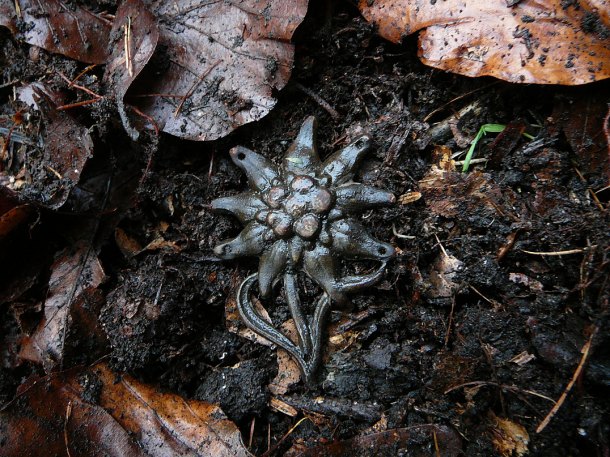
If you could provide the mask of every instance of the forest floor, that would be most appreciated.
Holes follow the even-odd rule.
[[[610,334],[608,330],[610,288],[608,138],[609,80],[580,87],[516,85],[489,78],[468,78],[430,69],[417,60],[415,38],[396,46],[380,38],[350,3],[312,2],[306,19],[294,35],[296,54],[291,81],[277,95],[279,102],[267,116],[214,142],[194,142],[148,131],[135,143],[126,135],[111,103],[89,104],[80,115],[92,133],[94,152],[78,182],[58,209],[42,206],[58,194],[45,180],[35,178],[49,172],[31,151],[28,182],[19,189],[19,199],[37,207],[22,226],[0,240],[0,418],[0,450],[11,443],[9,418],[33,418],[23,383],[51,379],[44,369],[49,360],[31,353],[28,343],[44,315],[43,305],[56,280],[82,279],[58,275],[58,264],[68,268],[94,252],[97,260],[84,268],[88,285],[67,289],[77,296],[63,332],[60,373],[74,373],[96,404],[96,365],[102,361],[118,379],[125,374],[160,391],[218,405],[239,429],[246,447],[255,455],[456,455],[610,456]],[[278,163],[307,116],[317,116],[319,152],[324,158],[364,131],[374,142],[355,180],[391,191],[399,198],[396,204],[366,212],[361,219],[375,237],[391,243],[398,251],[379,284],[352,296],[353,310],[332,310],[322,366],[313,386],[279,376],[277,350],[238,335],[231,313],[239,283],[258,268],[258,258],[219,261],[211,249],[221,241],[237,235],[242,227],[236,219],[210,211],[212,199],[245,191],[246,177],[231,161],[227,150],[241,144]],[[4,28],[0,32],[2,71],[24,83],[46,78],[51,87],[65,85],[57,70],[72,78],[86,66],[43,51],[33,59],[28,45],[18,44]],[[504,133],[486,135],[477,149],[476,160],[465,174],[450,155],[466,149],[482,125],[507,124]],[[281,294],[265,306],[277,327],[290,318]],[[13,87],[0,88],[0,115],[14,114]],[[303,302],[309,307],[321,290],[302,275]],[[572,381],[570,392],[539,434],[536,430]],[[63,415],[47,426],[63,440]],[[9,185],[10,166],[6,168],[0,184]],[[280,357],[280,372],[290,363]]]

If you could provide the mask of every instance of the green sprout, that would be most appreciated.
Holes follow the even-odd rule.
[[[467,172],[476,146],[480,140],[485,134],[490,133],[499,133],[503,131],[507,126],[503,124],[483,124],[480,128],[477,134],[471,144],[463,163],[462,172]],[[534,137],[533,136],[525,132],[521,134],[528,139],[533,141]]]

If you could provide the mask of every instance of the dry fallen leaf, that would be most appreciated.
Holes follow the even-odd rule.
[[[239,429],[228,419],[217,405],[195,400],[186,400],[175,394],[159,392],[151,386],[139,382],[128,376],[124,376],[116,383],[116,376],[104,365],[99,365],[95,371],[104,384],[98,403],[113,415],[116,421],[135,438],[149,457],[163,457],[168,455],[195,456],[250,456],[249,452],[244,447]]]
[[[54,99],[46,91],[34,86],[34,98],[43,118],[44,124],[44,154],[39,164],[28,164],[33,169],[38,168],[37,172],[45,176],[36,176],[36,184],[45,186],[40,202],[46,206],[56,209],[62,206],[66,201],[73,187],[77,185],[86,163],[93,155],[93,141],[89,129],[81,124],[68,113],[57,109],[58,100]]]
[[[51,269],[51,276],[49,280],[49,288],[44,306],[44,316],[32,336],[25,339],[20,356],[25,359],[44,364],[45,372],[50,372],[55,366],[63,360],[66,338],[70,328],[73,304],[87,299],[87,295],[96,289],[105,278],[104,272],[94,251],[88,245],[78,245],[72,251],[66,250],[59,254]]]
[[[134,141],[138,139],[138,132],[132,126],[126,113],[123,99],[130,86],[149,61],[158,44],[159,36],[159,29],[155,18],[142,0],[126,0],[118,7],[110,36],[112,52],[108,62],[103,80],[115,97],[119,113],[124,127]]]
[[[577,3],[558,0],[523,0],[509,6],[505,0],[480,0],[476,1],[454,0],[437,1],[423,0],[360,0],[359,7],[365,18],[378,26],[380,35],[397,44],[405,36],[421,30],[419,37],[419,56],[425,64],[438,68],[469,76],[494,76],[511,82],[576,85],[604,79],[610,77],[610,2],[606,0],[581,0]]]
[[[30,205],[21,203],[17,194],[4,186],[0,186],[0,241],[6,237],[16,228],[29,218],[29,216],[35,211]]]
[[[509,457],[521,457],[529,452],[528,448],[529,440],[529,435],[526,429],[521,425],[508,419],[500,418],[490,412],[490,418],[492,422],[492,426],[490,430],[493,444],[500,456]]]
[[[246,0],[238,2],[201,2],[193,0],[147,0],[147,5],[158,21],[160,36],[157,51],[138,79],[138,88],[127,94],[126,99],[154,120],[160,129],[175,136],[195,140],[213,140],[226,135],[239,126],[263,118],[277,102],[272,93],[284,87],[290,77],[293,61],[294,47],[289,42],[296,28],[301,22],[307,10],[307,0],[293,0],[282,2],[263,0]],[[118,52],[113,59],[120,59]]]
[[[610,107],[608,103],[610,99],[610,90],[601,87],[594,94],[583,96],[577,96],[568,99],[564,98],[557,100],[552,116],[564,132],[566,138],[578,158],[578,168],[589,178],[600,176],[599,188],[610,184],[610,138],[604,134],[604,124],[610,122]]]
[[[194,400],[186,400],[177,395],[158,392],[152,386],[141,383],[128,376],[119,377],[102,363],[88,370],[63,372],[43,377],[31,377],[19,388],[16,400],[10,403],[0,414],[0,429],[6,439],[0,440],[0,455],[7,457],[27,456],[31,457],[62,456],[160,457],[173,456],[250,456],[242,442],[239,430],[216,405]]]
[[[107,51],[108,37],[110,30],[110,22],[98,16],[92,12],[72,2],[69,5],[59,0],[46,0],[42,1],[28,0],[0,0],[0,25],[9,28],[17,38],[31,44],[42,48],[50,52],[62,54],[73,59],[88,63],[101,64],[105,63],[108,55]]]
[[[285,457],[328,457],[351,456],[397,455],[397,449],[409,449],[409,455],[430,455],[429,450],[437,447],[438,451],[436,454],[445,457],[455,457],[463,455],[461,438],[457,432],[449,427],[441,425],[426,425],[404,428],[392,429],[378,433],[364,434],[348,440],[335,442],[330,444],[307,447],[301,444],[296,444],[286,452]]]

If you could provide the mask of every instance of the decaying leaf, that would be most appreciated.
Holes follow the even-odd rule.
[[[73,2],[69,4],[60,0],[46,0],[42,1],[30,0],[0,0],[0,25],[7,27],[14,33],[17,38],[33,45],[40,47],[50,52],[62,54],[73,59],[88,63],[101,64],[105,63],[108,55],[107,51],[108,37],[110,30],[110,22],[98,16],[92,12]]]
[[[508,419],[500,418],[490,412],[490,417],[492,424],[490,431],[492,442],[499,455],[506,457],[521,457],[529,452],[528,446],[529,442],[529,435],[526,429],[521,425]]]
[[[0,186],[0,242],[17,227],[25,221],[33,213],[33,208],[28,204],[22,204],[19,199],[16,193],[7,188]]]
[[[513,211],[512,204],[515,200],[513,193],[496,183],[488,173],[482,173],[477,171],[466,174],[454,171],[444,171],[434,165],[419,183],[421,191],[427,205],[433,213],[448,218],[465,217],[469,214],[487,215],[491,217],[512,215]]]
[[[438,425],[423,425],[406,428],[393,429],[382,432],[358,436],[349,440],[339,441],[326,445],[320,445],[308,448],[299,443],[295,445],[284,455],[288,457],[334,457],[354,455],[361,456],[390,455],[397,455],[399,449],[407,449],[411,455],[430,455],[428,451],[437,447],[438,451],[436,455],[441,455],[445,457],[455,457],[463,455],[461,439],[456,431],[446,426]]]
[[[459,287],[457,280],[458,271],[463,267],[463,262],[454,256],[441,251],[437,258],[431,266],[429,273],[429,279],[431,287],[426,294],[429,298],[441,299],[442,298],[449,298],[453,296]]]
[[[0,414],[0,429],[6,439],[0,440],[0,454],[7,457],[27,456],[38,457],[53,455],[64,456],[86,455],[91,456],[151,457],[180,456],[196,457],[206,455],[239,457],[250,455],[244,447],[239,430],[217,406],[199,401],[183,399],[177,395],[160,393],[151,386],[139,382],[128,376],[119,377],[102,363],[88,370],[82,371],[73,370],[43,377],[30,378],[19,388],[16,401],[11,402]]]
[[[82,172],[87,162],[93,155],[93,140],[88,129],[65,111],[61,111],[57,109],[60,99],[39,86],[35,84],[32,88],[36,106],[41,112],[44,122],[44,152],[38,161],[36,156],[31,157],[27,165],[31,171],[35,186],[41,194],[37,198],[39,202],[48,207],[56,209],[62,206],[68,198],[72,189],[78,184]]]
[[[98,403],[113,415],[116,421],[136,439],[148,456],[161,457],[169,455],[194,456],[208,455],[221,456],[246,456],[250,455],[243,445],[240,432],[236,426],[228,420],[221,409],[216,405],[195,400],[186,400],[177,395],[169,393],[160,393],[151,386],[139,382],[128,376],[123,376],[117,384],[116,377],[105,365],[99,365],[95,371],[104,384]]]
[[[600,88],[600,92],[587,96],[578,96],[571,99],[558,99],[552,117],[557,121],[578,158],[578,168],[588,177],[601,176],[599,185],[602,187],[610,183],[610,146],[608,137],[603,134],[604,122],[608,122],[610,91],[606,88]]]
[[[306,13],[307,0],[292,0],[284,2],[275,2],[267,0],[244,0],[237,2],[203,2],[192,0],[181,0],[169,2],[162,0],[150,0],[146,3],[159,22],[160,36],[156,54],[140,76],[137,90],[127,93],[127,99],[155,121],[163,131],[179,137],[196,140],[212,140],[224,136],[239,126],[262,118],[277,103],[272,91],[285,87],[291,73],[294,49],[289,40]]]
[[[112,52],[104,76],[104,80],[115,97],[119,113],[124,127],[134,141],[138,138],[138,131],[133,128],[126,114],[123,99],[130,86],[149,61],[156,49],[159,38],[159,29],[155,18],[142,0],[127,0],[120,5],[117,11],[110,36]]]
[[[105,278],[104,272],[94,251],[87,245],[82,244],[71,251],[66,250],[59,254],[51,269],[51,276],[49,280],[49,288],[44,306],[44,316],[32,336],[25,340],[20,354],[22,358],[42,363],[46,372],[50,372],[55,366],[63,360],[66,337],[70,328],[72,308],[75,303],[87,299],[87,295],[98,287]]]
[[[480,0],[476,1],[454,0],[437,1],[423,0],[360,0],[359,7],[365,18],[378,26],[380,35],[397,44],[404,37],[419,30],[419,56],[425,64],[438,68],[469,76],[494,76],[511,82],[528,83],[578,85],[610,77],[610,3],[606,0],[581,0],[575,3],[558,0],[524,0],[508,5],[506,0]]]
[[[0,442],[0,455],[7,457],[15,457],[28,456],[33,457],[85,455],[95,457],[110,456],[147,457],[129,433],[110,414],[101,407],[91,402],[84,388],[95,386],[97,379],[85,376],[79,379],[77,373],[72,373],[29,378],[17,390],[17,400],[10,403],[0,413],[0,428],[3,438]]]

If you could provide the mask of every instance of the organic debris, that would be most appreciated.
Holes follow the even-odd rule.
[[[44,442],[44,455],[68,455],[161,457],[169,455],[200,456],[206,455],[239,457],[250,455],[242,443],[239,431],[216,405],[193,400],[187,400],[175,394],[165,394],[126,375],[117,377],[105,364],[101,363],[89,368],[27,379],[17,393],[17,399],[4,407],[0,414],[0,426],[11,439],[0,441],[0,452],[7,457],[43,455],[40,444]],[[23,414],[21,404],[26,404],[28,413]]]
[[[397,44],[406,36],[421,30],[419,37],[419,56],[426,65],[468,76],[492,76],[512,82],[525,83],[579,85],[610,78],[610,4],[605,0],[582,0],[578,2],[567,2],[560,0],[526,1],[508,3],[504,0],[483,0],[475,1],[453,0],[440,1],[418,0],[360,0],[359,7],[365,18],[378,26],[380,35]]]
[[[0,25],[7,27],[15,34],[16,38],[32,45],[40,47],[50,52],[62,54],[70,58],[87,63],[102,64],[106,62],[108,55],[107,49],[108,39],[111,24],[109,20],[81,6],[72,4],[68,5],[63,0],[46,0],[42,1],[26,0],[3,0],[0,6]]]

